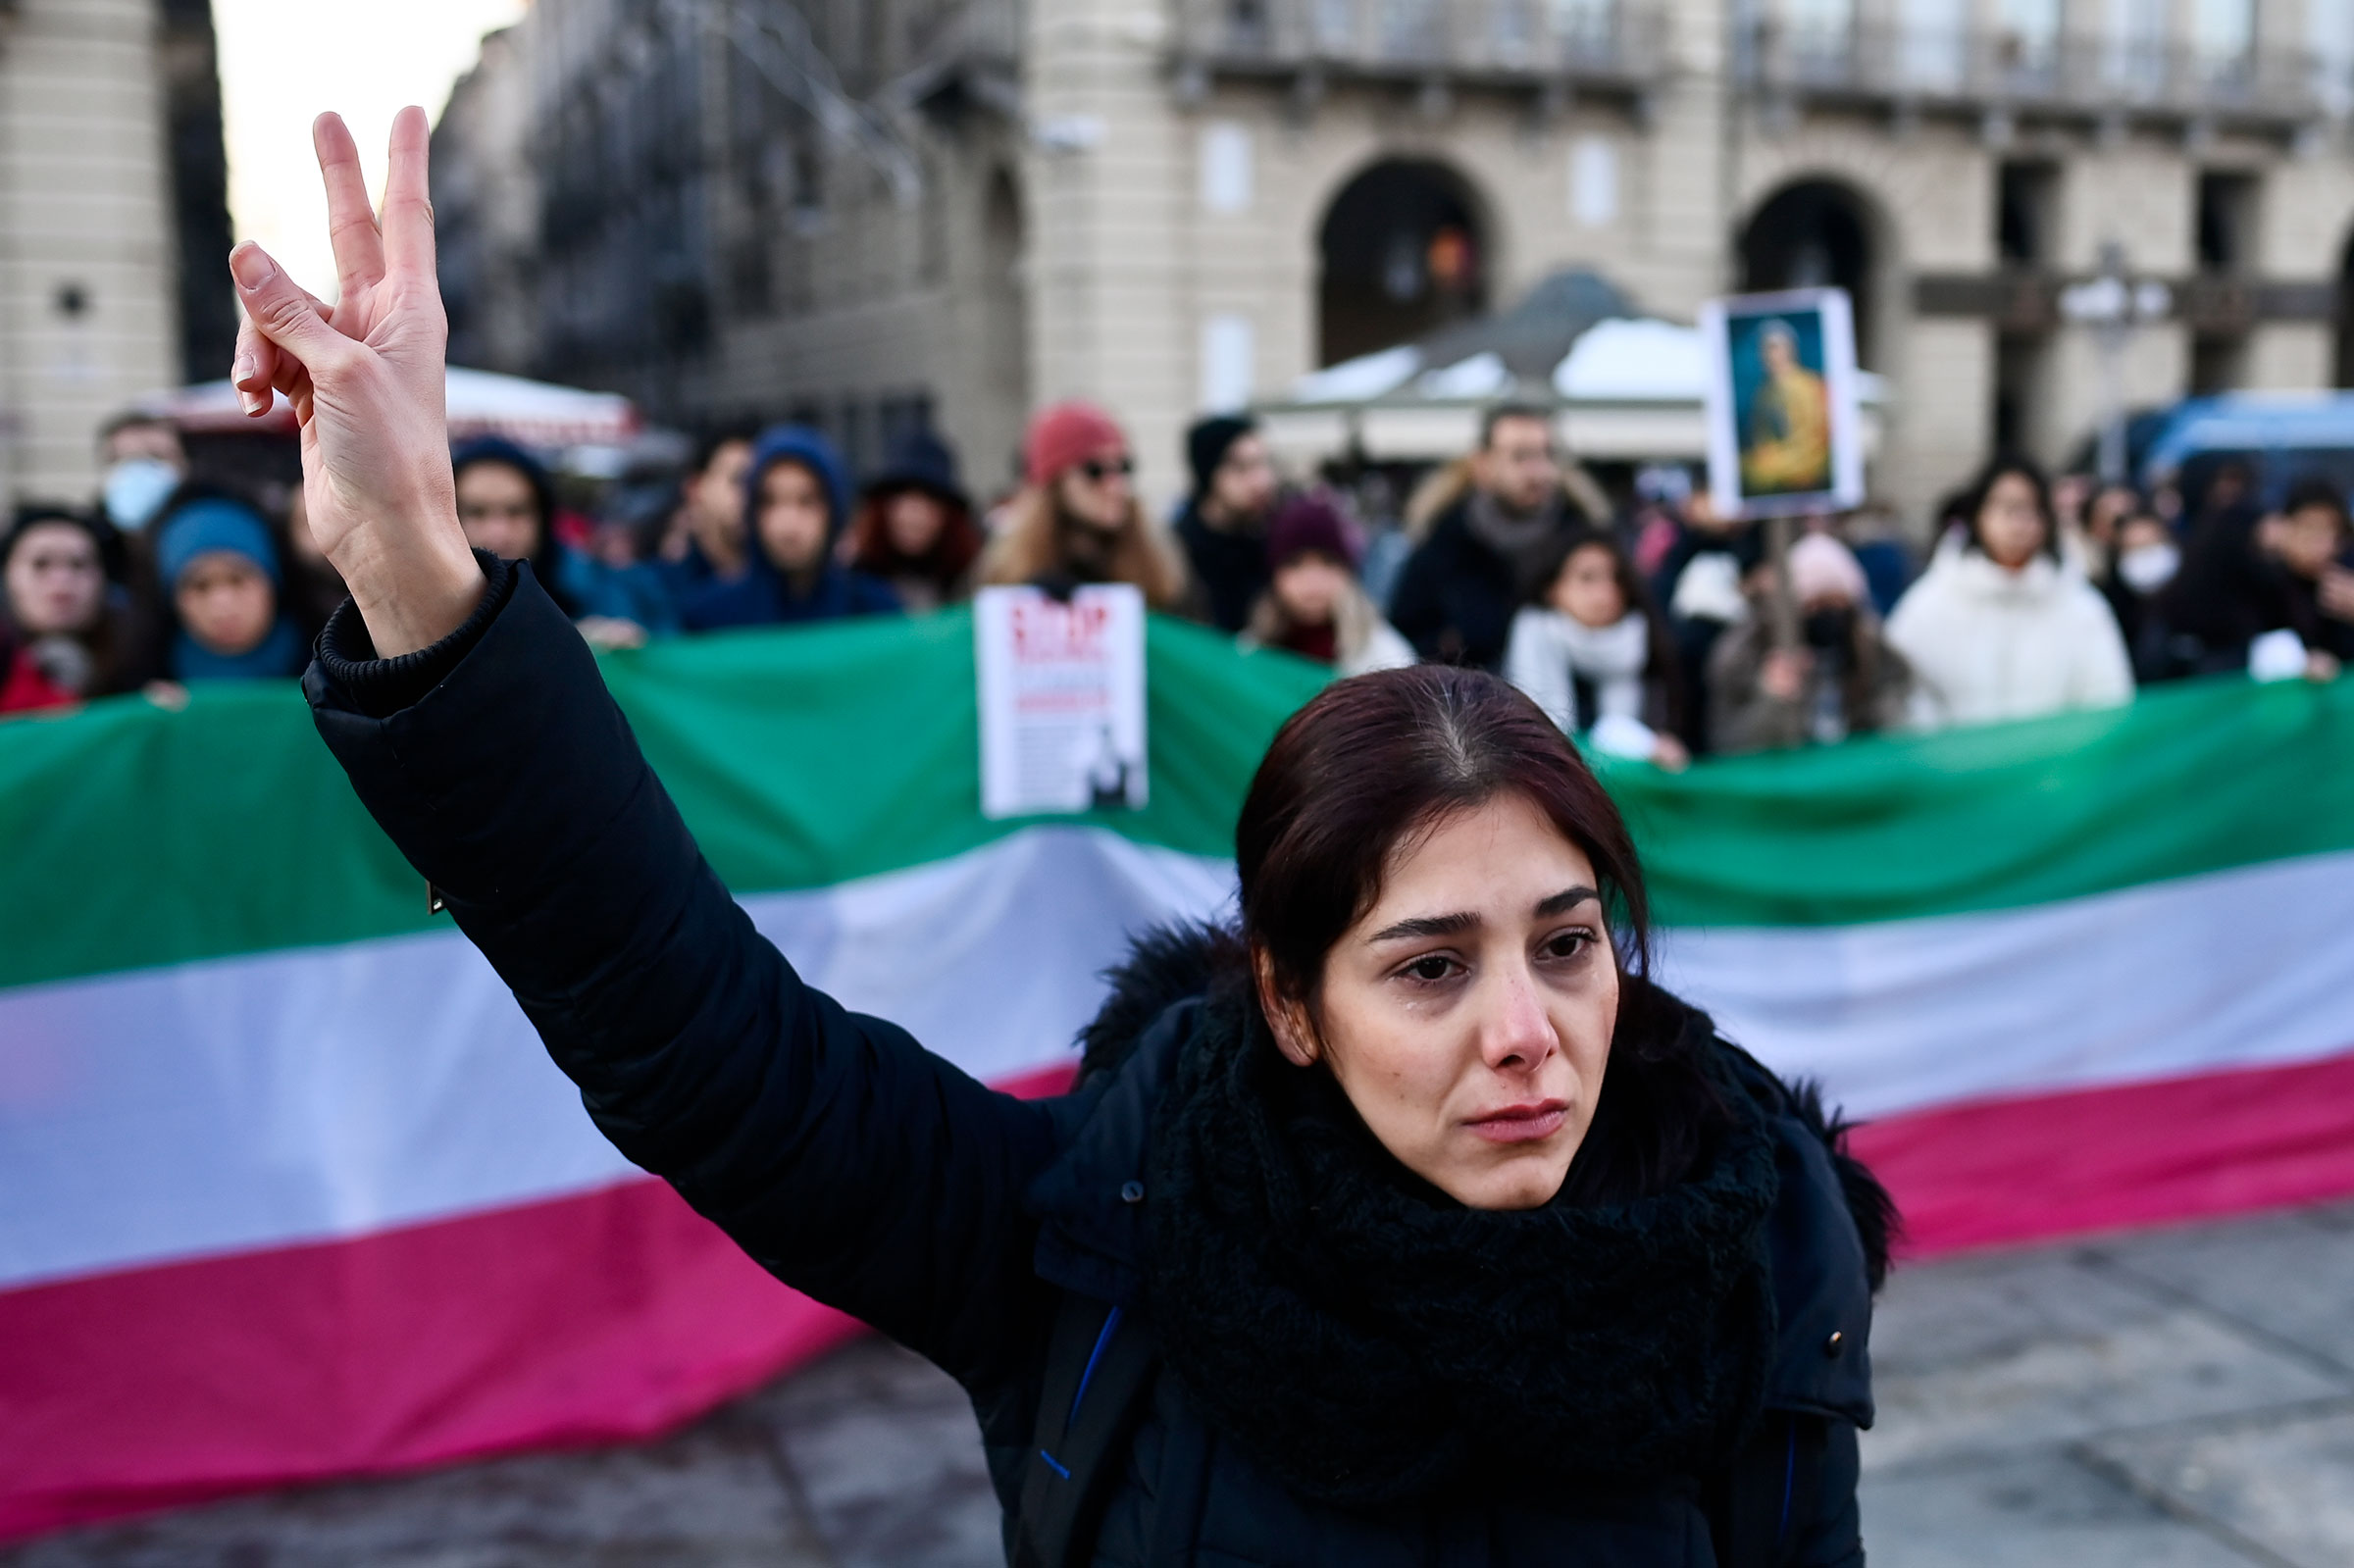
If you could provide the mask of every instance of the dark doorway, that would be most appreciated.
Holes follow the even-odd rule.
[[[2341,262],[2337,301],[2337,337],[2333,382],[2339,388],[2354,388],[2354,237],[2349,237]]]
[[[1853,302],[1859,361],[1868,366],[1874,363],[1874,256],[1868,218],[1861,199],[1848,188],[1825,180],[1811,180],[1785,187],[1761,206],[1742,232],[1739,245],[1743,289],[1748,291],[1825,286],[1844,287]]]
[[[1487,237],[1474,193],[1461,177],[1441,164],[1401,160],[1378,163],[1356,177],[1335,197],[1321,228],[1320,364],[1329,365],[1402,343],[1485,309],[1488,292]]]

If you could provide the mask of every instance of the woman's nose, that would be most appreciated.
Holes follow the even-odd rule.
[[[1541,1064],[1559,1045],[1535,980],[1524,968],[1516,966],[1497,976],[1482,1026],[1482,1056],[1490,1067],[1499,1070],[1526,1070]]]

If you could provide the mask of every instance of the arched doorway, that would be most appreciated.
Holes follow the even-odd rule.
[[[1319,363],[1329,365],[1407,341],[1484,309],[1488,298],[1489,233],[1477,196],[1465,179],[1443,164],[1415,160],[1385,160],[1362,171],[1333,198],[1320,229]]]
[[[1739,251],[1743,291],[1764,291],[1786,288],[1836,286],[1846,289],[1853,300],[1859,361],[1868,366],[1875,363],[1876,250],[1870,218],[1862,197],[1848,187],[1830,180],[1811,179],[1783,187],[1758,208],[1740,235]]]

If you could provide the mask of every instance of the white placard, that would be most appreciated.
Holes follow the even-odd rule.
[[[974,600],[983,814],[992,819],[1142,807],[1148,798],[1143,595],[1131,584],[1081,586],[1066,604],[1031,587],[985,587]]]

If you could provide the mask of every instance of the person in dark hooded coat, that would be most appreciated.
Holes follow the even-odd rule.
[[[646,763],[587,651],[525,566],[467,552],[446,496],[425,481],[441,379],[421,114],[403,112],[383,209],[389,286],[340,304],[333,322],[251,247],[231,259],[246,310],[241,391],[299,379],[317,393],[307,456],[320,534],[355,595],[328,626],[305,686],[320,730],[364,803],[500,974],[605,1133],[786,1282],[870,1322],[955,1375],[973,1396],[1015,1564],[1576,1564],[1649,1568],[1860,1568],[1856,1430],[1872,1419],[1867,1335],[1892,1215],[1808,1092],[1785,1086],[1649,979],[1648,906],[1633,845],[1611,798],[1536,705],[1487,674],[1437,667],[1384,671],[1333,683],[1281,729],[1253,782],[1238,823],[1239,924],[1147,942],[1089,1034],[1077,1090],[1041,1102],[992,1092],[884,1020],[850,1013],[804,983],[728,895]],[[339,245],[370,243],[361,199],[330,186]]]
[[[747,572],[740,579],[715,581],[682,600],[679,613],[688,630],[810,623],[901,611],[900,601],[885,582],[836,560],[836,547],[850,516],[850,484],[844,465],[830,441],[813,428],[788,425],[770,428],[756,440],[744,482],[746,530],[752,544]]]
[[[491,434],[457,443],[450,456],[459,515],[473,545],[508,559],[529,560],[546,590],[592,646],[637,647],[653,635],[676,631],[676,617],[659,575],[644,567],[617,569],[564,543],[556,531],[556,498],[553,478],[536,456],[514,441]]]

